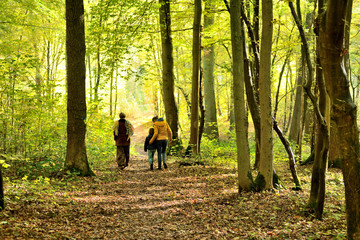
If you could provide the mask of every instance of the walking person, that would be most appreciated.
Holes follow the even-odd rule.
[[[149,142],[151,145],[156,139],[156,144],[158,155],[158,170],[161,170],[162,161],[165,169],[167,169],[166,158],[166,150],[168,142],[170,142],[171,144],[172,138],[172,132],[168,124],[163,118],[158,118],[157,116],[152,118],[152,120],[154,124],[154,134],[150,141]]]
[[[156,150],[156,139],[151,145],[149,142],[152,137],[153,137],[154,133],[154,128],[150,128],[149,131],[149,135],[146,137],[144,145],[144,151],[147,152],[148,152],[148,159],[150,166],[150,170],[153,170],[154,157]]]
[[[128,166],[130,157],[130,138],[133,134],[134,132],[134,128],[131,123],[127,120],[125,118],[126,116],[122,111],[119,115],[120,119],[114,122],[113,130],[114,134],[115,145],[117,146],[116,161],[118,165],[118,167],[122,170]]]

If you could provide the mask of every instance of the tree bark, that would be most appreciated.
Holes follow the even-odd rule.
[[[246,47],[245,37],[243,38],[244,58],[244,63],[245,85],[246,91],[247,101],[251,115],[254,126],[256,151],[255,156],[255,161],[254,168],[258,169],[260,162],[260,135],[261,137],[260,117],[258,89],[259,67],[260,63],[258,49],[258,41],[249,21],[245,13],[244,5],[242,2],[241,11],[241,15],[247,27],[248,31],[251,41],[252,50],[253,50],[254,59],[253,82],[251,79],[251,75],[250,62],[247,56]],[[244,30],[242,27],[243,36],[245,36]],[[254,87],[254,82],[256,83]]]
[[[318,75],[318,87],[320,90],[320,100],[318,105],[318,99],[313,93],[311,89],[313,81],[313,71],[308,44],[306,39],[304,30],[300,22],[296,13],[292,2],[289,2],[289,6],[299,31],[303,47],[306,64],[308,71],[308,81],[304,85],[304,89],[311,101],[313,105],[316,116],[317,129],[316,136],[318,139],[316,148],[315,148],[311,190],[312,195],[310,196],[308,205],[315,210],[317,219],[321,219],[322,215],[325,197],[325,176],[326,172],[328,147],[329,143],[328,128],[324,117],[326,105],[326,94],[324,91],[321,77]]]
[[[201,0],[195,0],[194,5],[195,5],[195,9],[193,29],[193,46],[192,53],[193,59],[192,80],[192,84],[191,107],[191,122],[190,141],[190,145],[192,149],[193,155],[197,155],[199,151],[198,147],[199,143],[199,137],[198,139],[199,133],[199,91],[200,69],[200,59],[201,55],[200,38],[200,31],[201,17],[202,11]]]
[[[252,42],[253,47],[253,51],[255,59],[255,65],[254,77],[255,95],[258,102],[259,100],[259,71],[260,65],[259,67],[260,62],[256,60],[257,56],[259,52],[258,46],[260,45],[260,33],[259,35],[260,29],[260,0],[255,0],[253,5],[254,7],[253,26],[253,32],[254,38]],[[255,46],[257,50],[255,52]]]
[[[289,165],[295,186],[293,189],[296,190],[302,190],[301,184],[297,174],[295,158],[291,148],[290,145],[289,141],[286,139],[283,133],[280,128],[279,128],[275,119],[274,118],[273,126],[274,130],[275,130],[284,146],[286,151],[288,155],[289,161]]]
[[[330,138],[330,142],[329,161],[329,165],[330,167],[334,167],[341,168],[342,166],[342,157],[343,157],[340,153],[338,146],[339,139],[337,139],[338,134],[335,122],[331,119],[330,126],[330,133],[331,131]],[[346,16],[345,32],[344,61],[345,65],[344,63],[345,70],[349,79],[350,79],[350,58],[349,54],[350,40],[350,31],[351,21],[352,17],[351,17],[353,1],[352,0],[348,0],[348,4]],[[355,99],[355,92],[353,95],[353,99]]]
[[[271,101],[271,54],[272,46],[273,24],[273,9],[272,0],[263,0],[262,5],[262,31],[260,57],[259,85],[259,89],[260,117],[261,130],[260,149],[260,165],[258,178],[262,178],[265,190],[273,188],[273,147]]]
[[[204,132],[205,126],[205,107],[203,101],[203,94],[202,90],[203,78],[203,71],[200,71],[199,91],[199,116],[200,114],[199,121],[199,138],[198,142],[199,144],[198,146],[199,152],[200,154],[201,146],[201,140]]]
[[[66,0],[66,42],[67,64],[67,92],[68,96],[67,101],[67,150],[65,164],[65,169],[78,172],[82,176],[87,176],[94,175],[89,166],[86,151],[85,139],[86,133],[86,112],[85,71],[85,43],[84,20],[84,9],[83,0]]]
[[[259,65],[260,65],[258,45],[258,30],[259,19],[256,20],[255,18],[258,18],[259,2],[258,0],[254,4],[254,30],[253,30],[250,22],[246,14],[243,1],[241,3],[241,18],[245,23],[247,27],[249,36],[251,40],[251,47],[253,52],[254,60],[254,67],[253,72],[250,68],[251,64],[248,58],[246,49],[246,45],[245,36],[243,39],[244,65],[244,73],[247,101],[251,114],[254,126],[255,136],[256,151],[254,168],[258,169],[260,162],[260,124],[259,97],[259,88],[258,90],[259,82]],[[230,14],[230,8],[226,0],[223,0],[229,12]],[[244,37],[245,33],[243,26],[242,28],[241,28]],[[253,74],[253,82],[251,79],[251,71]]]
[[[273,122],[273,128],[279,137],[284,146],[285,149],[288,154],[290,170],[295,184],[294,190],[302,190],[300,181],[299,181],[296,169],[296,164],[295,157],[292,150],[289,142],[286,138],[281,130],[278,126],[276,119],[277,112],[278,108],[280,87],[281,85],[282,76],[285,70],[285,66],[286,66],[291,53],[290,51],[287,55],[281,70],[280,73],[277,91],[276,93],[275,102]]]
[[[244,76],[244,72],[243,37],[244,39],[242,28],[244,27],[240,17],[241,15],[241,0],[230,0],[231,14],[230,13],[231,20],[231,37],[233,61],[233,85],[234,103],[235,125],[237,148],[238,177],[239,192],[244,190],[248,192],[251,188],[250,167],[250,156],[247,135],[248,126],[247,125],[247,116],[245,108],[245,100],[244,96],[245,92],[244,83],[245,81]]]
[[[3,181],[2,171],[2,167],[0,164],[0,211],[5,209],[5,204],[4,195],[3,184],[4,186]]]
[[[214,78],[215,53],[214,51],[215,49],[213,43],[209,42],[211,43],[207,43],[204,49],[204,61],[203,65],[204,73],[204,86],[205,108],[205,132],[210,139],[218,139],[219,137],[218,127],[217,120],[217,113],[215,93]],[[212,27],[214,23],[214,9],[212,0],[205,0],[204,26],[204,30],[206,31]],[[208,42],[212,38],[206,37]]]
[[[99,34],[97,41],[96,55],[97,69],[94,85],[94,101],[96,110],[98,108],[99,100],[99,89],[101,78],[102,71],[101,58],[101,45],[102,43],[101,34]],[[99,29],[103,29],[103,25],[102,24],[103,20],[103,16],[104,15],[100,14],[99,27]]]
[[[344,67],[343,49],[344,43],[345,22],[342,20],[346,18],[348,0],[340,1],[329,0],[327,4],[327,10],[320,23],[319,39],[320,45],[320,58],[326,84],[326,88],[330,97],[332,106],[332,118],[335,123],[339,140],[338,145],[343,160],[342,169],[344,180],[345,190],[348,239],[360,239],[360,215],[358,210],[360,207],[360,175],[359,142],[357,122],[356,120],[357,110],[356,106],[352,100],[349,88],[349,82]]]
[[[173,138],[178,139],[178,112],[175,98],[174,93],[174,68],[173,51],[173,47],[171,33],[171,25],[170,0],[159,0],[160,5],[160,25],[162,48],[162,75],[163,85],[162,83],[163,91],[163,97],[166,116],[167,121],[173,133]]]
[[[289,140],[294,143],[296,143],[296,154],[299,161],[302,159],[302,143],[304,131],[305,118],[307,110],[307,99],[304,92],[303,88],[303,84],[308,74],[305,68],[306,63],[307,64],[305,48],[304,45],[301,45],[301,55],[299,63],[297,78],[296,96],[294,106],[291,124],[289,134]],[[298,18],[299,24],[303,25],[302,24],[302,18],[300,4],[300,0],[296,0],[296,14]]]
[[[297,73],[296,87],[295,96],[295,100],[293,110],[290,127],[289,131],[289,135],[288,137],[290,142],[294,142],[294,143],[298,144],[299,135],[300,133],[301,119],[301,115],[303,107],[303,73],[303,61],[300,61],[299,65],[300,65],[297,69],[298,75]],[[302,57],[301,57],[302,60],[304,58]],[[302,55],[303,56],[303,52]]]

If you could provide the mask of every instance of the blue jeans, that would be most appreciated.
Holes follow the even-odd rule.
[[[150,149],[146,150],[148,151],[148,159],[150,164],[153,164],[154,162],[154,155],[156,151],[156,149],[152,150],[148,150]]]
[[[161,163],[163,162],[165,167],[166,161],[166,150],[168,142],[168,140],[158,140],[157,139],[156,144],[158,155],[158,168],[161,168]]]

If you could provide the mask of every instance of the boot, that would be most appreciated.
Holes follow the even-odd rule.
[[[164,165],[164,169],[167,169],[167,164],[166,163],[162,164]]]
[[[150,164],[150,170],[153,170],[153,164]]]

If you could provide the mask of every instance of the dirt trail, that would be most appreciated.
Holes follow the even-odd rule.
[[[295,213],[300,209],[308,196],[289,190],[273,193],[237,193],[235,169],[220,167],[196,166],[183,167],[170,157],[167,170],[150,170],[146,156],[132,154],[129,167],[122,171],[118,170],[113,160],[107,169],[97,171],[97,176],[90,178],[80,178],[72,182],[67,182],[65,186],[54,187],[54,192],[43,191],[37,200],[18,200],[17,205],[9,206],[0,219],[0,239],[135,239],[139,240],[146,239],[267,239],[274,237],[281,239],[305,239],[314,237],[316,233],[338,228],[341,222],[328,222],[324,221],[311,224],[309,220]],[[132,139],[136,149],[142,154],[143,140],[147,133],[148,123],[135,124],[137,133]]]
[[[131,144],[134,145],[135,149],[135,154],[137,154],[141,155],[145,157],[147,156],[147,153],[143,151],[144,142],[147,135],[148,137],[149,127],[150,129],[153,125],[151,121],[151,119],[149,116],[149,121],[145,121],[139,122],[134,121],[133,124],[135,129],[134,134],[131,139]]]

